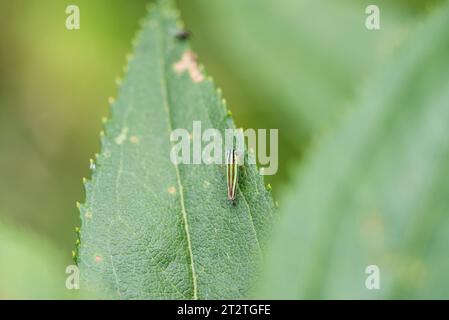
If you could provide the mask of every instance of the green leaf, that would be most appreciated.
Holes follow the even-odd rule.
[[[414,32],[409,42],[387,68],[373,79],[373,85],[361,95],[357,108],[351,112],[333,132],[325,136],[295,176],[296,182],[281,203],[283,208],[282,221],[269,253],[257,296],[275,298],[449,298],[449,288],[447,248],[449,241],[449,50],[449,5]],[[368,290],[365,286],[366,275],[365,268],[369,265],[377,265],[380,270],[380,290]]]
[[[223,132],[225,128],[234,128],[233,123],[220,96],[210,78],[204,76],[204,69],[193,62],[194,73],[176,71],[174,67],[190,49],[188,43],[174,36],[182,27],[170,1],[161,1],[151,9],[137,37],[133,56],[129,62],[128,71],[121,85],[117,100],[112,106],[112,118],[106,123],[100,151],[91,181],[86,183],[86,203],[80,206],[82,223],[79,259],[83,286],[104,290],[106,297],[129,299],[196,299],[239,298],[244,297],[257,274],[257,267],[271,222],[273,204],[270,194],[266,190],[255,166],[246,163],[241,172],[235,207],[226,197],[226,168],[221,165],[174,165],[170,160],[170,134],[173,129],[185,128],[191,132],[194,119],[201,121],[202,129],[216,128]]]
[[[69,254],[64,255],[47,239],[28,230],[13,225],[0,219],[0,299],[71,299],[80,297],[80,292],[77,290],[70,290],[66,288],[66,278],[70,275],[65,273],[66,267],[73,264]]]
[[[372,2],[365,0],[361,1],[345,0],[340,1],[318,0],[247,0],[243,1],[223,0],[218,1],[192,0],[180,3],[187,23],[194,33],[193,41],[199,52],[203,52],[208,63],[220,78],[222,85],[236,101],[242,101],[240,107],[242,114],[256,112],[256,116],[261,114],[259,122],[266,122],[273,127],[283,127],[281,138],[285,140],[290,150],[284,157],[291,157],[291,152],[301,146],[301,140],[317,134],[334,122],[335,118],[354,96],[360,83],[390,55],[407,32],[410,19],[403,7],[399,8],[391,1],[378,1],[381,8],[381,29],[374,32],[365,29],[365,8]]]

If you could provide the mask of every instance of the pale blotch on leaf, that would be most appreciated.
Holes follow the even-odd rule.
[[[136,144],[138,144],[140,141],[138,137],[136,136],[131,136],[129,139],[131,143]]]
[[[92,213],[89,209],[87,212],[86,210],[85,217],[85,218],[89,220],[92,219]]]
[[[203,184],[204,188],[208,188],[210,184],[209,181],[205,180]]]
[[[119,135],[115,138],[115,142],[119,145],[120,145],[125,141],[127,137],[128,129],[127,127],[123,127]]]
[[[180,60],[173,65],[173,68],[176,73],[180,74],[184,72],[184,71],[188,71],[189,75],[193,82],[198,83],[204,80],[204,76],[201,72],[197,63],[197,58],[195,54],[190,50],[186,50],[183,54]]]
[[[176,192],[176,188],[174,186],[170,186],[168,189],[169,194],[170,194],[174,195]]]
[[[113,98],[112,96],[108,98],[108,102],[109,104],[113,104],[115,101],[114,96]]]
[[[90,161],[89,168],[91,170],[95,170],[96,166],[95,168],[95,163],[93,159],[88,160]]]

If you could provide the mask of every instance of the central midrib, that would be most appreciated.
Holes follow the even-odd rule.
[[[198,299],[197,286],[197,280],[195,268],[189,228],[186,209],[185,210],[184,194],[178,165],[174,164],[176,175],[180,198],[181,208],[182,217],[184,226],[184,230],[186,234],[187,248],[189,254],[192,277],[193,295],[193,299],[196,300]],[[166,79],[164,49],[165,48],[161,28],[158,23],[157,28],[159,37],[160,51],[159,49],[161,76],[161,83],[163,99],[163,104],[168,116],[168,120],[169,132],[173,130],[171,114],[167,96],[168,94]],[[171,140],[169,144],[172,144]]]

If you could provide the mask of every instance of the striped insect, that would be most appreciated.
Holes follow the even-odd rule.
[[[236,189],[238,174],[238,164],[237,153],[235,149],[231,149],[226,152],[226,157],[227,179],[227,191],[228,199],[232,201],[235,206]]]

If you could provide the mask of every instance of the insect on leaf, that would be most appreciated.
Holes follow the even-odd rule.
[[[172,143],[169,136],[173,129],[184,128],[191,132],[193,121],[201,121],[202,129],[216,128],[221,131],[234,126],[220,95],[209,77],[198,63],[187,41],[180,41],[176,36],[179,26],[178,14],[170,1],[160,1],[150,9],[135,42],[134,52],[112,108],[111,118],[105,125],[105,132],[101,140],[101,150],[91,180],[86,183],[86,202],[79,207],[82,221],[78,259],[82,277],[81,288],[102,289],[106,297],[128,299],[199,299],[242,298],[247,294],[250,284],[257,275],[257,266],[270,228],[273,211],[271,195],[265,189],[255,166],[246,164],[241,172],[236,192],[236,206],[227,198],[225,165],[185,164],[174,165],[170,159]]]

